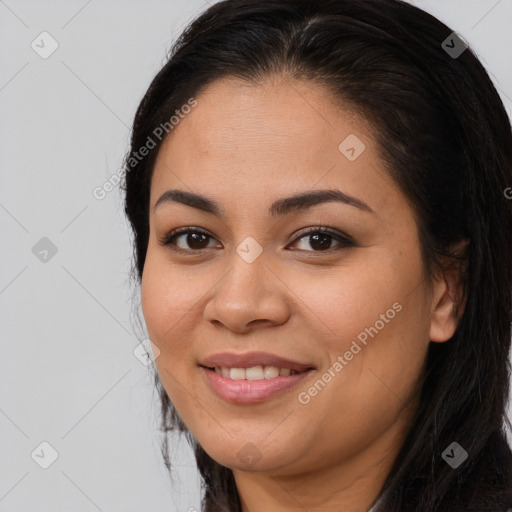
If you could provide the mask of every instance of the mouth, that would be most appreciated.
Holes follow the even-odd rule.
[[[300,373],[315,368],[310,364],[294,361],[278,355],[264,352],[250,352],[237,354],[233,352],[225,352],[212,355],[201,361],[199,365],[218,372],[227,378],[238,380],[246,379],[251,380],[259,380],[265,378],[273,378],[279,376],[288,376],[293,373]]]
[[[251,352],[244,354],[225,353],[212,356],[204,360],[199,366],[209,388],[215,394],[224,400],[232,403],[247,404],[262,402],[269,399],[279,393],[293,387],[315,372],[316,368],[312,365],[289,360],[272,354]]]
[[[225,378],[233,380],[246,380],[253,381],[273,379],[279,377],[287,377],[301,374],[313,369],[312,367],[300,371],[287,367],[280,367],[269,365],[257,365],[246,368],[240,367],[209,367],[201,366],[208,370],[213,371]]]

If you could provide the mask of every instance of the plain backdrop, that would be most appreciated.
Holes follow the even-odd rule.
[[[1,343],[0,372],[0,512],[84,512],[187,511],[191,506],[199,510],[200,492],[193,456],[185,440],[173,439],[173,463],[178,465],[174,487],[168,479],[159,453],[158,404],[147,367],[132,353],[139,343],[134,333],[128,277],[132,251],[119,191],[110,191],[99,201],[92,193],[118,171],[125,151],[135,110],[149,83],[164,62],[166,51],[188,22],[208,5],[204,0],[134,1],[108,0],[27,1],[0,0],[0,175],[0,225],[2,244],[0,274],[0,321]],[[511,0],[469,0],[418,1],[414,3],[440,18],[469,42],[494,80],[510,115],[512,106]]]

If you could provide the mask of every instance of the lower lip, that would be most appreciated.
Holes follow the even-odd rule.
[[[224,400],[235,403],[246,404],[262,402],[282,391],[290,388],[296,385],[311,374],[312,370],[289,376],[279,376],[271,379],[253,380],[236,380],[224,377],[209,368],[201,367],[201,371],[205,376],[210,387],[215,394]]]

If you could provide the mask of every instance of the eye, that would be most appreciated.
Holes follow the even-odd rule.
[[[305,245],[319,249],[307,252],[332,252],[343,248],[356,246],[354,240],[350,237],[330,228],[324,228],[320,226],[320,227],[309,228],[300,232],[298,236],[294,239],[293,243],[305,239]],[[333,239],[339,242],[338,247],[331,248],[330,246]]]
[[[307,252],[331,252],[356,245],[353,239],[349,236],[335,230],[319,226],[303,230],[296,236],[291,244],[309,238],[304,245],[308,244],[316,250],[310,251],[301,248]],[[189,227],[187,228],[179,228],[172,231],[159,240],[160,245],[169,246],[172,250],[180,252],[197,252],[208,248],[208,239],[214,238],[204,230],[196,227]],[[179,247],[175,242],[181,238],[183,236],[184,245],[189,247]],[[337,247],[330,247],[333,239],[339,242]]]
[[[172,250],[188,252],[196,252],[199,250],[207,248],[205,245],[205,240],[212,237],[205,231],[200,228],[192,227],[187,228],[179,228],[172,231],[166,235],[163,239],[159,240],[159,243],[164,246],[171,246]],[[180,247],[175,245],[174,241],[184,236],[185,235],[185,244],[189,244],[189,246],[192,250],[186,247]]]

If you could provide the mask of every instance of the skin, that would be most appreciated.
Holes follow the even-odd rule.
[[[374,502],[400,448],[418,402],[418,393],[429,343],[447,341],[458,326],[454,307],[461,285],[450,271],[429,281],[425,279],[414,212],[385,169],[368,123],[336,102],[322,86],[276,76],[257,86],[232,78],[217,80],[196,97],[198,104],[167,137],[158,154],[151,185],[149,242],[142,280],[142,307],[150,338],[161,352],[155,363],[166,391],[193,435],[214,460],[232,469],[245,512],[279,511],[366,512]],[[299,385],[258,404],[243,405],[225,402],[210,390],[197,364],[206,357],[219,352],[245,352],[266,351],[313,365],[317,370]],[[328,202],[278,218],[269,216],[267,209],[273,201],[302,191],[336,188],[368,203],[374,214],[343,203]],[[398,302],[402,308],[320,392],[306,404],[299,403],[298,394],[312,386],[350,348],[352,341]],[[168,189],[190,190],[218,201],[227,212],[221,218],[180,203],[165,203],[153,209],[157,200]],[[327,239],[328,254],[306,235],[293,242],[299,229],[326,226],[352,236],[357,246],[343,247],[335,238]],[[157,242],[173,229],[190,226],[205,229],[211,237],[196,246],[185,233],[173,242],[189,253],[179,253]],[[365,149],[355,161],[348,160],[337,147],[351,133],[365,143]],[[250,235],[264,250],[250,265],[237,254],[236,247]],[[236,454],[250,441],[260,458],[253,464]]]

